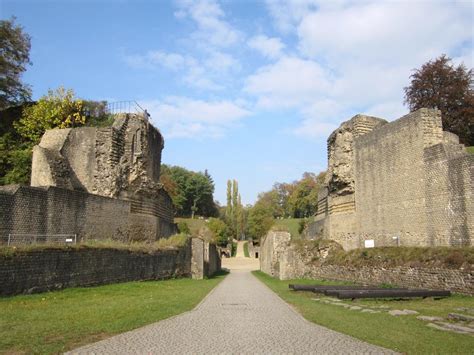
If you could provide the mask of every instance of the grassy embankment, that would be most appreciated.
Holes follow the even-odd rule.
[[[272,229],[288,231],[292,236],[295,239],[299,239],[300,237],[299,229],[300,225],[301,218],[289,218],[287,219],[276,219]]]
[[[203,228],[206,227],[206,223],[204,219],[194,218],[195,219],[187,218],[174,218],[174,222],[178,224],[182,222],[186,223],[190,231],[191,235],[195,236],[199,235],[199,231]]]
[[[179,279],[159,281],[133,282],[88,288],[74,288],[41,294],[17,296],[8,298],[0,298],[0,353],[12,354],[35,353],[47,354],[58,353],[120,333],[134,329],[193,309],[225,276],[221,275],[205,280]]]
[[[244,254],[244,256],[248,258],[249,257],[250,257],[248,246],[248,242],[245,242],[243,246]]]
[[[26,253],[32,251],[48,249],[106,249],[127,250],[133,252],[140,252],[151,253],[162,250],[177,248],[184,246],[188,238],[186,235],[178,234],[167,238],[163,238],[153,243],[147,242],[136,242],[126,243],[114,240],[91,240],[79,243],[76,245],[68,245],[51,243],[11,246],[0,246],[0,256],[8,256],[20,253]]]
[[[288,289],[288,283],[311,284],[340,284],[342,283],[311,280],[292,280],[282,281],[273,278],[259,271],[253,273],[284,300],[294,306],[304,317],[310,321],[370,343],[395,350],[403,353],[416,354],[467,354],[473,351],[473,337],[469,335],[446,332],[430,328],[424,321],[416,319],[417,315],[392,316],[386,312],[391,309],[408,309],[417,311],[421,315],[446,317],[449,312],[460,313],[455,309],[461,307],[474,309],[474,297],[458,295],[439,300],[428,299],[400,300],[360,300],[339,302],[383,312],[375,314],[364,313],[359,310],[352,310],[331,304],[327,304],[313,299],[322,299],[326,297],[310,292],[295,292]]]

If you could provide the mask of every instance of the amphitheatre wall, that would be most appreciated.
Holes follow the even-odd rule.
[[[377,118],[359,115],[344,123],[328,139],[329,164],[326,184],[318,195],[318,210],[313,223],[308,227],[309,238],[321,237],[338,241],[346,250],[368,246],[465,246],[474,245],[474,209],[473,205],[474,155],[468,154],[456,135],[442,131],[441,116],[438,110],[422,109],[389,123]]]
[[[461,266],[453,267],[426,265],[419,263],[410,263],[403,265],[385,265],[380,262],[374,265],[365,265],[353,266],[342,263],[328,262],[328,256],[331,252],[331,245],[325,246],[319,246],[309,241],[305,243],[295,243],[291,241],[291,235],[287,232],[271,231],[261,240],[260,271],[282,280],[301,279],[311,279],[355,282],[362,285],[375,286],[386,284],[398,285],[400,287],[438,289],[444,289],[474,296],[474,279],[471,267]]]
[[[0,187],[1,212],[0,221],[0,242],[5,242],[10,234],[50,235],[55,234],[77,234],[80,240],[93,239],[115,239],[125,241],[148,240],[152,241],[173,234],[176,230],[173,222],[174,211],[171,199],[159,182],[161,158],[164,140],[160,132],[148,122],[148,117],[138,114],[118,114],[111,127],[98,128],[88,127],[48,130],[33,151],[31,186],[10,186]]]

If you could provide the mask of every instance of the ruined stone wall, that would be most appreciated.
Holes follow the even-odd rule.
[[[290,233],[286,232],[278,231],[270,231],[261,240],[259,260],[260,260],[260,270],[272,276],[276,277],[280,277],[280,255],[284,253],[288,247],[291,237]]]
[[[200,238],[192,238],[191,241],[192,248],[191,265],[191,270],[192,278],[197,279],[202,279],[213,275],[217,272],[221,270],[221,258],[217,246],[209,243]]]
[[[135,114],[120,114],[115,117],[113,126],[104,128],[85,127],[70,129],[58,129],[48,130],[43,136],[39,145],[34,147],[33,154],[31,185],[37,187],[53,186],[73,191],[79,191],[101,196],[115,198],[126,202],[127,216],[123,215],[119,206],[116,215],[122,219],[110,220],[106,217],[111,212],[111,201],[106,212],[96,209],[96,218],[92,215],[88,220],[99,235],[109,235],[110,230],[119,231],[124,238],[131,237],[142,240],[152,240],[171,235],[176,231],[173,221],[174,211],[172,200],[159,182],[161,158],[164,141],[160,133],[144,116]],[[126,228],[122,226],[125,220],[129,224]],[[103,217],[102,223],[93,223]],[[116,206],[125,205],[117,201]],[[110,222],[113,226],[103,225]],[[98,201],[91,197],[91,201]],[[78,230],[78,227],[70,229]]]
[[[424,160],[426,167],[425,189],[426,195],[426,214],[429,221],[427,225],[427,235],[428,243],[432,245],[438,244],[455,246],[474,245],[474,198],[473,194],[474,188],[474,155],[465,154],[463,147],[457,144],[448,145],[444,144],[437,144],[424,150]]]
[[[441,116],[438,110],[422,109],[387,124],[380,119],[357,116],[341,125],[328,139],[329,165],[326,186],[322,188],[318,197],[318,211],[307,232],[311,238],[321,237],[338,241],[345,249],[364,248],[364,242],[372,240],[376,246],[406,245],[411,246],[453,246],[472,245],[474,241],[474,229],[472,196],[473,192],[473,156],[468,154],[455,135],[442,131]]]
[[[424,141],[423,128],[423,120],[419,111],[386,125],[355,141],[354,147],[356,188],[356,206],[358,223],[357,238],[357,247],[364,247],[364,240],[375,240],[375,245],[396,245],[397,241],[391,238],[400,238],[401,245],[427,245],[426,232],[427,216],[425,212],[425,193],[424,188],[425,168],[423,158]]]
[[[358,267],[320,263],[314,261],[323,259],[327,256],[328,250],[311,247],[298,246],[290,242],[289,236],[282,233],[276,234],[271,232],[262,240],[261,251],[261,271],[283,280],[298,279],[302,278],[311,279],[355,282],[364,285],[378,286],[382,284],[389,284],[403,287],[452,290],[450,291],[455,292],[474,295],[474,275],[472,271],[464,268],[451,269],[436,267],[382,266],[362,266]]]
[[[172,235],[175,231],[171,223],[171,227],[168,218],[147,214],[136,213],[132,211],[132,202],[90,194],[83,192],[54,187],[34,187],[14,185],[0,187],[0,243],[5,243],[9,234],[77,234],[79,240],[96,239],[112,239],[126,242],[141,240],[155,240],[160,236]]]

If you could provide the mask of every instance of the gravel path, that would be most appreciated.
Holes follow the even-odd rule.
[[[316,325],[307,321],[252,275],[242,260],[233,260],[227,263],[233,270],[204,300],[197,308],[190,312],[116,336],[75,350],[70,353],[77,354],[102,354],[106,353],[121,354],[179,354],[250,353],[254,354],[301,353],[339,354],[370,353],[379,354],[392,352]],[[255,267],[255,261],[251,267]]]

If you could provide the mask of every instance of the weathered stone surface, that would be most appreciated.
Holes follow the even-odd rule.
[[[9,296],[17,294],[42,292],[70,287],[90,286],[130,281],[166,279],[176,277],[186,277],[201,278],[212,275],[221,269],[221,260],[216,248],[199,239],[193,238],[182,247],[150,252],[146,252],[112,249],[86,248],[48,249],[25,252],[19,252],[12,255],[0,255],[0,296]],[[193,257],[199,252],[202,256],[198,263]],[[200,248],[196,248],[196,240],[201,242]]]
[[[432,322],[439,321],[443,321],[444,319],[442,317],[430,316],[419,316],[416,318],[423,321]]]
[[[411,315],[418,314],[418,312],[417,311],[404,309],[405,310],[392,310],[388,312],[390,315],[395,316]]]
[[[463,321],[467,321],[471,322],[474,321],[474,316],[465,315],[461,314],[453,313],[449,313],[448,315],[448,319],[458,320]]]
[[[364,309],[360,311],[363,313],[369,313],[374,314],[381,313],[380,311],[369,309]]]
[[[431,323],[427,324],[427,326],[440,330],[446,331],[450,331],[462,334],[474,334],[474,329],[467,327],[450,323],[442,322],[438,322],[440,323]]]
[[[0,244],[10,234],[77,234],[80,239],[117,239],[126,241],[153,240],[173,234],[176,230],[173,221],[174,213],[171,199],[159,182],[161,154],[164,144],[163,138],[158,130],[143,116],[134,114],[123,114],[117,116],[112,127],[102,128],[85,127],[70,129],[55,129],[46,131],[38,145],[34,147],[32,166],[31,187],[0,188],[0,197],[2,213],[0,217]]]
[[[474,166],[474,155],[467,153],[455,135],[442,131],[441,114],[438,110],[422,109],[389,123],[373,117],[357,116],[342,124],[328,139],[328,169],[326,185],[321,190],[318,196],[318,209],[314,221],[308,228],[309,238],[323,237],[337,241],[346,249],[363,248],[366,241],[373,241],[375,246],[466,246],[474,244],[474,200],[473,196]]]
[[[470,308],[462,307],[458,307],[460,308],[455,308],[456,311],[463,312],[471,314],[474,314],[474,309]]]

